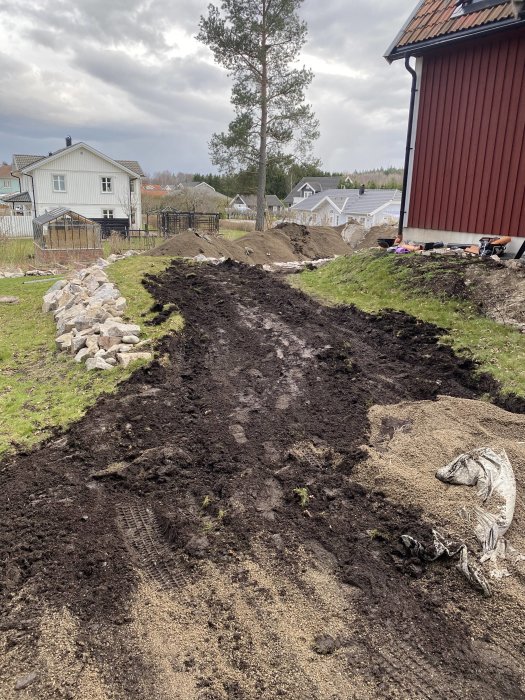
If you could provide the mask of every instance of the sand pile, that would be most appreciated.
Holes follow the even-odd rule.
[[[462,507],[469,509],[479,502],[475,487],[448,486],[435,479],[435,472],[461,454],[480,447],[490,447],[497,452],[502,449],[506,451],[515,473],[517,490],[516,508],[513,522],[507,534],[507,539],[516,549],[525,554],[525,416],[511,413],[482,401],[446,397],[442,397],[437,401],[408,402],[391,406],[374,406],[370,411],[371,435],[368,461],[357,465],[355,477],[367,486],[384,492],[388,498],[407,506],[422,510],[426,520],[435,524],[437,528],[451,536],[465,541],[473,552],[478,553],[480,548],[473,533],[473,525],[460,512]]]
[[[288,262],[324,258],[351,253],[349,247],[342,238],[340,233],[331,227],[307,227],[291,223],[263,232],[252,232],[235,241],[231,241],[209,234],[199,234],[188,231],[171,238],[153,250],[151,255],[162,255],[192,257],[202,254],[211,257],[227,257],[252,264],[264,264],[274,262]]]
[[[378,246],[377,241],[380,238],[396,238],[398,231],[398,224],[384,224],[382,225],[373,227],[368,230],[369,231],[363,230],[363,237],[359,240],[354,239],[355,243],[352,247],[356,250],[362,250]]]

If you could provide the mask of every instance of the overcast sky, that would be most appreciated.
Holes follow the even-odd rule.
[[[200,15],[206,11],[208,0],[20,0],[0,4],[0,160],[10,161],[13,153],[44,154],[64,146],[64,137],[70,133],[74,142],[84,141],[116,159],[138,159],[146,172],[168,169],[177,172],[209,172],[212,168],[206,146],[213,132],[225,130],[232,116],[229,100],[231,83],[224,71],[215,65],[210,52],[194,40]],[[300,12],[310,27],[302,59],[316,74],[307,95],[320,122],[321,135],[314,149],[326,169],[348,171],[403,163],[410,80],[401,61],[390,65],[381,57],[416,4],[416,0],[305,0]]]

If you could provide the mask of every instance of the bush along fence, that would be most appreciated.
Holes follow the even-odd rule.
[[[141,359],[148,360],[152,358],[152,352],[142,350],[148,341],[140,341],[141,329],[139,325],[124,322],[121,316],[126,307],[126,299],[122,297],[115,284],[110,282],[104,270],[111,263],[101,258],[93,265],[74,273],[72,279],[56,281],[43,298],[43,312],[53,312],[57,328],[56,344],[58,349],[73,354],[76,362],[84,362],[88,370],[110,370],[119,365],[126,367],[133,361]]]

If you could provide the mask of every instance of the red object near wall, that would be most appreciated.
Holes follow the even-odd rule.
[[[408,221],[408,227],[471,233],[525,236],[525,30],[505,33],[498,38],[486,38],[459,44],[424,56]]]

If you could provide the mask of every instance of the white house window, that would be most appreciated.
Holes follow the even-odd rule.
[[[53,175],[53,191],[56,192],[64,192],[66,191],[65,180],[65,176],[63,175]]]
[[[312,191],[307,189],[306,189],[304,190],[303,191],[303,198],[306,198],[312,195]]]
[[[133,193],[135,192],[135,180],[130,180],[130,192]]]
[[[106,219],[113,219],[114,217],[114,210],[112,209],[103,209],[103,218]]]
[[[112,178],[110,177],[103,177],[101,178],[102,188],[102,192],[105,193],[110,193],[113,191],[112,188]]]
[[[3,186],[5,187],[9,187],[10,185],[10,180],[4,180],[3,182]]]

